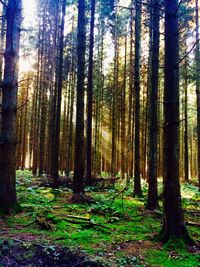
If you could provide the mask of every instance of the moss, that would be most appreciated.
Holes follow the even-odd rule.
[[[195,255],[193,255],[185,251],[185,249],[171,250],[165,248],[166,249],[158,250],[147,250],[145,253],[145,257],[146,261],[153,267],[154,266],[175,267],[173,266],[180,267],[193,267],[198,266],[199,262],[199,260],[197,256]]]
[[[18,185],[17,185],[20,204],[24,211],[6,219],[6,224],[9,229],[9,233],[18,237],[20,233],[28,233],[44,239],[40,242],[49,242],[67,246],[74,249],[78,247],[95,257],[101,257],[103,261],[109,261],[109,266],[177,266],[185,267],[197,266],[198,259],[197,255],[192,255],[182,248],[181,241],[179,245],[174,239],[163,248],[154,246],[150,241],[160,230],[161,226],[162,216],[158,216],[154,213],[146,212],[144,206],[146,199],[132,198],[132,184],[124,194],[122,202],[122,195],[117,196],[117,191],[113,190],[93,192],[90,190],[88,194],[92,196],[96,203],[91,205],[85,204],[80,205],[69,203],[71,192],[60,189],[56,191],[49,188],[41,188],[34,184],[34,178],[28,173],[18,172]],[[189,206],[193,210],[197,210],[196,200],[198,196],[195,188],[185,185],[181,188],[185,192],[184,207],[187,211]],[[144,258],[144,263],[138,260],[132,263],[130,256],[126,250],[126,246],[137,243],[139,250],[137,254]],[[97,227],[84,223],[79,222],[73,223],[67,221],[65,215],[70,215],[87,217],[91,222],[107,227]],[[37,216],[41,216],[53,224],[54,230],[40,229],[36,221]],[[193,237],[198,239],[199,230],[195,227],[188,227]],[[151,243],[150,247],[140,246],[138,240],[144,243],[148,241]],[[196,219],[187,212],[186,219],[193,220]],[[125,247],[121,253],[116,249],[119,247],[124,247]],[[120,184],[115,187],[120,191],[123,187]],[[179,252],[173,256],[173,251]],[[146,183],[143,186],[146,191]]]

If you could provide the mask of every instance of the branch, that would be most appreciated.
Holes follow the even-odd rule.
[[[191,222],[186,222],[186,225],[195,227],[199,227],[200,225],[200,224]]]
[[[165,10],[164,9],[159,6],[161,5],[158,6],[141,1],[137,0],[136,1],[136,2],[149,7],[153,8],[158,9],[163,12],[165,12]]]
[[[180,0],[180,2],[178,4],[177,9],[176,9],[175,13],[176,15],[178,11],[183,1],[184,0]]]
[[[7,5],[1,0],[0,1],[0,2],[3,6],[7,8]]]
[[[128,7],[119,5],[113,6],[116,8],[127,9],[133,11],[131,10],[135,10],[135,8]]]
[[[20,109],[26,105],[29,101],[29,99],[27,99],[21,106],[17,107],[16,111],[17,110]]]
[[[140,1],[137,0],[137,3],[141,3],[139,4],[147,6],[149,7],[158,9],[162,11],[163,13],[164,11],[165,10],[161,8],[161,7],[150,4]],[[113,7],[119,8],[131,10],[135,10],[135,7],[130,7],[118,5],[116,5]]]
[[[177,64],[178,65],[189,55],[198,43],[199,43],[200,39],[198,39],[191,48],[185,55],[183,58],[181,58]]]
[[[75,221],[74,219],[73,221],[72,218],[60,218],[61,220],[66,221],[73,224],[83,224],[93,227],[98,227],[101,231],[101,228],[105,228],[106,229],[111,230],[111,228],[106,226],[102,224],[94,223],[93,221],[84,219],[83,221],[78,220],[77,221],[74,216]]]

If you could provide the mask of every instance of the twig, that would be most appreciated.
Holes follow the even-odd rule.
[[[35,223],[37,221],[35,220],[29,223],[30,224],[24,225],[27,227]]]
[[[0,1],[0,2],[3,6],[7,8],[7,5],[1,0]]]
[[[191,222],[186,222],[186,225],[191,226],[200,227],[200,224]]]
[[[178,11],[183,1],[184,0],[180,0],[178,4],[177,8],[175,12],[176,15]]]
[[[183,58],[181,58],[177,64],[178,65],[188,56],[199,42],[200,40],[198,39],[191,48],[185,55]]]
[[[26,105],[29,101],[29,99],[27,99],[21,106],[17,107],[16,111],[17,110],[20,109]]]
[[[81,221],[83,222],[79,221],[70,220],[70,217],[69,219],[65,218],[67,219],[63,218],[59,218],[62,220],[75,224],[85,224],[90,225],[94,227],[99,227],[104,228],[110,230],[111,230],[111,228],[101,224],[94,223],[90,221]]]
[[[65,217],[79,220],[90,221],[90,218],[83,217],[79,216],[71,215],[64,215]]]

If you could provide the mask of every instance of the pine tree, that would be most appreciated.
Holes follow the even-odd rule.
[[[16,169],[16,123],[17,101],[18,79],[19,46],[20,42],[20,29],[22,18],[22,0],[9,0],[8,4],[6,8],[7,27],[6,32],[6,45],[4,55],[5,58],[4,75],[2,86],[2,128],[0,144],[0,210],[4,213],[9,213],[17,207],[16,184],[15,167]]]
[[[165,0],[165,71],[164,102],[164,130],[163,141],[164,149],[163,147],[164,169],[164,179],[163,200],[164,212],[163,227],[160,234],[161,241],[166,242],[171,239],[181,239],[188,243],[193,243],[189,236],[185,225],[184,216],[181,204],[181,198],[179,176],[179,157],[180,153],[179,142],[180,127],[179,110],[179,44],[178,25],[178,0]]]
[[[76,130],[75,145],[74,168],[73,192],[72,202],[79,202],[83,201],[84,187],[84,168],[85,164],[84,159],[84,90],[85,68],[85,52],[86,40],[85,27],[86,23],[85,14],[85,0],[78,0],[78,22],[77,45],[77,58],[78,62],[77,79],[77,86],[76,90],[77,94],[76,111]]]

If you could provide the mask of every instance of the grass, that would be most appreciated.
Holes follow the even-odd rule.
[[[87,253],[96,260],[99,260],[108,266],[159,266],[194,267],[199,265],[199,255],[194,251],[190,252],[176,245],[166,247],[154,241],[154,238],[161,228],[162,217],[161,212],[153,213],[145,210],[146,195],[142,198],[132,198],[132,186],[131,184],[125,193],[116,197],[117,193],[124,186],[118,183],[114,189],[106,190],[99,192],[92,192],[94,188],[87,188],[87,194],[92,196],[96,204],[88,205],[83,205],[71,204],[69,201],[72,193],[70,189],[66,189],[52,190],[51,188],[39,187],[36,180],[29,172],[17,172],[17,188],[19,197],[19,201],[23,209],[22,212],[12,217],[7,217],[1,225],[2,231],[2,236],[13,238],[14,237],[45,244],[60,244],[75,249],[79,248]],[[198,190],[195,186],[188,184],[182,184],[183,206],[186,211],[186,220],[197,222],[197,218],[189,212],[199,212],[197,203],[199,202],[200,198]],[[197,241],[200,232],[197,227],[189,226],[188,228],[192,237]],[[143,183],[143,191],[147,193],[147,185]],[[161,183],[159,183],[159,190],[161,190]],[[84,220],[77,218],[78,217],[84,217]]]

